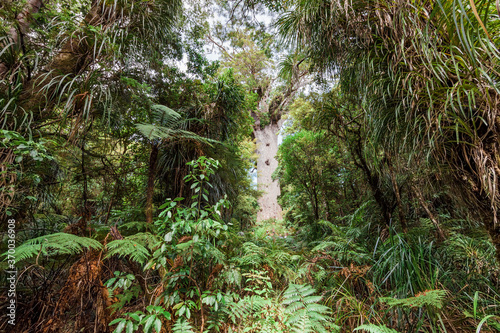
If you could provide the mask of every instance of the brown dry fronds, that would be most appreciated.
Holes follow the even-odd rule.
[[[86,332],[109,332],[108,324],[110,320],[110,312],[108,308],[110,301],[108,290],[103,285],[101,280],[103,265],[101,258],[103,253],[96,251],[89,251],[78,260],[70,269],[68,278],[61,292],[51,318],[43,326],[41,332],[45,333],[52,332],[64,332],[69,330],[78,331],[84,328]]]

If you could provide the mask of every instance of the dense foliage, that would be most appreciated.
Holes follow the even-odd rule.
[[[487,0],[377,1],[295,0],[6,0],[0,2],[0,166],[1,278],[5,281],[15,269],[15,298],[7,287],[1,288],[0,303],[3,310],[15,299],[15,326],[2,311],[0,330],[11,332],[460,332],[500,332],[500,191],[499,100],[500,10],[496,2]],[[280,124],[282,137],[273,178],[280,183],[283,220],[256,221],[262,189],[254,185],[258,132]]]

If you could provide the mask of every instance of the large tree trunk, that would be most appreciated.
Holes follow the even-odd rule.
[[[272,174],[278,166],[278,162],[275,158],[278,151],[278,134],[279,128],[278,124],[271,123],[262,129],[260,129],[260,125],[257,125],[254,134],[257,140],[257,152],[259,156],[257,163],[258,176],[257,177],[258,189],[264,192],[263,194],[259,199],[260,210],[257,214],[257,221],[261,221],[273,218],[278,219],[282,219],[282,210],[277,200],[277,199],[280,194],[280,189],[278,181],[272,181]]]
[[[149,161],[148,173],[147,192],[146,190],[147,195],[146,200],[146,208],[145,212],[146,216],[146,223],[152,223],[153,219],[153,211],[152,204],[153,206],[154,185],[156,177],[156,169],[158,157],[159,149],[157,145],[153,143],[151,149]]]

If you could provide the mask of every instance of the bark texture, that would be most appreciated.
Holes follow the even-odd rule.
[[[264,192],[262,196],[259,199],[260,210],[257,215],[257,221],[261,221],[273,218],[278,219],[282,219],[282,209],[277,200],[277,199],[280,194],[280,189],[278,181],[272,181],[272,174],[278,166],[278,162],[275,157],[278,151],[278,140],[279,124],[272,123],[261,129],[258,125],[254,132],[254,134],[257,140],[257,152],[259,156],[257,163],[258,177],[257,175],[258,189]]]

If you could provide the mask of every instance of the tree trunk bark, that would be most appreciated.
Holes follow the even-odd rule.
[[[277,199],[280,194],[280,188],[277,180],[272,181],[272,175],[278,166],[278,162],[275,157],[278,151],[278,137],[279,125],[270,123],[264,129],[260,129],[260,125],[256,125],[254,132],[255,137],[257,141],[257,152],[259,156],[257,162],[257,179],[258,189],[263,192],[262,196],[258,199],[260,209],[257,215],[257,221],[267,220],[273,218],[277,220],[282,219],[282,210]]]
[[[420,204],[424,209],[429,217],[429,218],[433,224],[436,228],[438,233],[438,238],[442,241],[446,239],[445,235],[438,222],[437,219],[433,213],[432,213],[423,196],[419,189],[416,186],[412,185],[412,189],[416,196],[419,201]]]
[[[351,148],[351,152],[354,158],[355,165],[359,167],[364,173],[370,187],[372,191],[374,198],[378,205],[381,210],[382,216],[384,221],[387,226],[390,226],[392,222],[392,213],[394,209],[387,200],[379,186],[380,180],[378,175],[373,173],[370,169],[367,163],[363,154],[361,139],[358,139],[355,144],[355,146]]]
[[[156,175],[156,169],[158,157],[159,149],[157,144],[153,143],[151,149],[149,161],[147,190],[146,207],[145,213],[146,215],[146,223],[151,224],[153,220],[153,210],[152,206],[153,202],[154,186]]]

